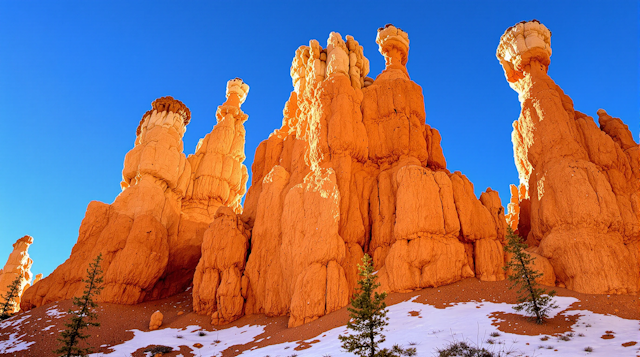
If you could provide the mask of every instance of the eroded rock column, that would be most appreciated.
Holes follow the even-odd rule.
[[[183,210],[185,214],[181,225],[185,224],[185,217],[212,222],[204,233],[201,249],[201,257],[196,268],[193,280],[193,303],[195,312],[211,316],[213,324],[218,325],[233,321],[243,315],[248,282],[243,277],[249,246],[250,231],[238,217],[242,210],[240,201],[245,192],[248,176],[246,167],[242,164],[245,158],[244,150],[245,138],[244,122],[249,118],[240,108],[248,93],[250,87],[237,77],[227,83],[227,101],[217,109],[218,122],[211,133],[206,136],[199,144],[195,154],[188,158],[194,168],[194,172]]]
[[[547,74],[551,53],[550,40],[551,32],[536,20],[520,23],[508,29],[501,38],[497,56],[504,69],[507,80],[512,88],[518,92],[522,108],[521,115],[513,125],[514,156],[521,183],[527,186],[531,202],[531,231],[526,241],[535,244],[539,242],[539,253],[550,260],[560,285],[583,293],[637,293],[639,286],[638,241],[640,237],[639,223],[640,217],[640,173],[638,161],[638,148],[626,126],[618,119],[612,118],[602,110],[598,111],[600,127],[588,116],[574,110],[572,101]]]
[[[8,288],[15,280],[18,276],[20,280],[17,297],[14,300],[15,304],[12,309],[5,311],[8,313],[14,313],[20,310],[20,303],[23,293],[30,285],[32,278],[31,268],[33,261],[29,256],[28,251],[29,246],[34,242],[32,236],[24,236],[16,241],[13,245],[13,250],[10,254],[4,268],[0,270],[0,295],[7,296]]]

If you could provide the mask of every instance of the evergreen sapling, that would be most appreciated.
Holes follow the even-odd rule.
[[[550,310],[558,307],[554,302],[555,291],[551,291],[546,296],[546,291],[537,284],[536,279],[540,278],[543,274],[535,270],[532,265],[535,258],[525,251],[527,244],[523,243],[521,237],[514,233],[510,227],[507,227],[508,232],[507,237],[507,244],[504,249],[512,255],[503,270],[510,272],[508,279],[512,282],[510,289],[518,287],[518,304],[512,308],[517,311],[524,310],[527,315],[535,317],[536,323],[541,324],[548,316]]]
[[[0,308],[0,320],[6,319],[12,316],[12,312],[16,304],[16,300],[19,295],[19,291],[21,287],[21,283],[22,275],[18,273],[18,275],[7,288],[9,288],[5,295],[1,295],[4,301]]]
[[[93,300],[94,296],[99,295],[102,289],[103,278],[100,263],[102,259],[102,254],[99,254],[93,262],[89,266],[86,279],[82,280],[85,284],[85,289],[81,297],[74,297],[73,303],[77,310],[71,309],[69,311],[71,318],[69,323],[64,325],[68,328],[61,333],[61,337],[58,341],[62,342],[62,347],[53,352],[58,354],[62,357],[85,356],[90,353],[90,348],[79,348],[79,341],[87,339],[89,335],[83,334],[81,330],[86,329],[90,326],[100,326],[100,324],[92,321],[97,319],[97,314],[92,310],[99,305]]]
[[[374,273],[370,255],[365,254],[362,260],[362,265],[358,265],[359,274],[361,278],[358,282],[357,292],[351,300],[351,306],[347,308],[351,317],[346,327],[355,333],[347,336],[340,335],[339,338],[342,343],[341,347],[345,350],[361,357],[386,357],[413,356],[417,353],[415,348],[404,349],[397,345],[390,350],[386,348],[380,350],[379,345],[386,340],[383,334],[384,327],[388,325],[387,309],[384,300],[388,296],[386,292],[379,293],[373,291],[381,285],[376,282],[377,277]]]

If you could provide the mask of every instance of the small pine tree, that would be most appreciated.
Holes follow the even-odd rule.
[[[19,295],[19,293],[21,282],[22,276],[20,273],[9,286],[8,284],[8,290],[5,295],[1,296],[4,300],[0,308],[0,320],[6,319],[12,316],[12,313],[9,311],[12,311],[16,304],[16,299]]]
[[[81,340],[85,340],[89,335],[82,334],[82,330],[92,326],[100,327],[100,324],[92,321],[97,319],[97,314],[92,310],[99,305],[93,299],[95,295],[99,295],[102,289],[103,278],[100,263],[102,259],[102,254],[99,254],[93,262],[89,266],[87,270],[87,278],[82,280],[86,285],[82,297],[74,297],[73,303],[78,310],[70,309],[69,314],[71,315],[70,322],[64,325],[68,328],[61,333],[61,338],[57,339],[62,343],[62,347],[53,352],[63,357],[84,356],[91,353],[89,348],[79,348],[78,345]]]
[[[392,350],[378,348],[380,344],[385,341],[385,337],[382,333],[388,322],[386,304],[383,300],[387,297],[387,292],[379,293],[373,291],[381,285],[376,282],[377,277],[374,273],[370,255],[365,254],[362,260],[363,265],[358,265],[359,274],[361,278],[358,282],[359,286],[355,295],[350,301],[352,306],[348,308],[351,320],[347,323],[347,328],[357,333],[347,336],[339,336],[342,348],[361,357],[396,357],[401,355],[412,356],[416,353],[415,348],[403,349],[396,344]]]
[[[508,232],[507,237],[507,244],[504,249],[512,254],[511,258],[503,269],[511,272],[508,278],[512,283],[510,289],[518,287],[518,304],[513,307],[516,311],[520,311],[524,310],[527,315],[535,317],[536,323],[541,324],[547,317],[550,310],[558,307],[553,300],[556,292],[552,291],[545,295],[546,291],[537,284],[536,279],[540,278],[543,274],[532,268],[532,263],[536,259],[526,252],[527,244],[523,243],[521,237],[514,233],[510,227],[507,227]]]

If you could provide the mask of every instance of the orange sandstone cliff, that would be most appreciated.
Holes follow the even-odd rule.
[[[512,137],[515,161],[520,177],[521,187],[518,191],[513,188],[509,219],[512,228],[516,226],[535,252],[548,259],[554,270],[558,284],[583,293],[613,294],[636,293],[640,290],[640,163],[639,148],[628,128],[620,119],[611,117],[603,109],[597,110],[599,127],[591,117],[574,110],[572,101],[547,74],[551,53],[550,40],[551,32],[536,20],[517,24],[507,30],[501,38],[497,55],[510,85],[519,95],[522,109],[519,119],[513,123]]]
[[[0,269],[0,295],[6,296],[10,285],[14,282],[17,277],[20,277],[17,298],[13,300],[16,304],[5,312],[10,313],[17,312],[20,308],[21,297],[23,293],[30,285],[32,278],[31,268],[33,261],[29,256],[28,251],[29,246],[33,243],[33,238],[27,235],[17,240],[13,245],[13,250],[9,255],[8,259],[3,269]]]
[[[252,183],[246,197],[243,214],[237,215],[231,208],[221,207],[205,235],[201,259],[194,278],[194,311],[211,316],[214,324],[226,323],[246,314],[263,313],[269,316],[290,315],[289,326],[298,326],[347,305],[357,281],[357,266],[365,252],[371,254],[384,290],[405,291],[448,284],[472,276],[488,281],[504,279],[502,268],[504,260],[503,245],[506,223],[498,192],[489,189],[477,200],[471,183],[463,174],[448,172],[440,143],[440,134],[427,124],[421,87],[411,80],[405,66],[408,60],[409,40],[407,33],[391,25],[379,29],[376,41],[386,61],[386,69],[374,80],[368,77],[369,65],[358,42],[352,37],[331,32],[325,49],[315,40],[297,50],[291,68],[294,90],[285,106],[282,126],[257,148],[252,169]]]
[[[137,130],[134,148],[125,156],[122,187],[123,191],[111,205],[95,201],[90,203],[80,228],[79,237],[69,259],[58,267],[52,274],[35,284],[25,292],[21,306],[25,310],[54,301],[70,298],[82,292],[83,285],[81,281],[89,264],[99,253],[103,253],[104,289],[99,299],[104,302],[130,304],[165,297],[183,291],[191,285],[196,266],[199,260],[204,232],[211,222],[218,207],[227,204],[238,213],[242,212],[239,201],[246,191],[247,171],[244,165],[244,122],[247,117],[232,117],[233,108],[222,106],[218,110],[218,126],[199,143],[195,153],[188,158],[183,153],[183,136],[190,119],[190,111],[183,103],[170,97],[164,97],[153,101],[151,110],[144,114]],[[239,78],[228,83],[227,96],[238,88],[246,94],[248,87]],[[239,98],[232,97],[226,102],[233,107]]]

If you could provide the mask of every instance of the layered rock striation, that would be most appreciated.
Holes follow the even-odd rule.
[[[6,296],[9,290],[9,286],[14,282],[16,278],[20,279],[17,296],[14,300],[15,304],[11,308],[5,312],[9,313],[14,313],[20,310],[20,303],[23,293],[30,285],[33,276],[30,269],[32,265],[33,261],[29,256],[28,251],[29,246],[33,243],[33,238],[27,235],[17,240],[13,245],[13,251],[11,252],[3,269],[0,269],[0,295]]]
[[[574,110],[572,101],[547,74],[551,53],[550,40],[551,32],[536,20],[517,24],[507,30],[501,38],[497,54],[510,86],[519,94],[522,110],[519,118],[514,123],[512,137],[515,161],[524,194],[517,199],[519,208],[518,229],[532,247],[553,266],[558,284],[583,293],[614,294],[637,293],[640,288],[640,171],[639,148],[628,128],[619,118],[613,118],[601,109],[597,111],[599,127],[591,117]],[[515,214],[515,200],[512,193]]]
[[[507,224],[498,193],[490,189],[477,199],[471,181],[459,172],[451,173],[447,170],[438,132],[425,123],[424,100],[420,86],[410,80],[407,68],[409,37],[402,29],[389,25],[378,30],[377,41],[387,67],[375,80],[368,77],[369,63],[359,43],[352,37],[331,33],[324,49],[315,39],[297,50],[290,70],[294,88],[285,106],[282,126],[257,148],[252,169],[252,182],[246,198],[243,212],[240,216],[228,208],[221,208],[205,236],[200,263],[194,279],[194,309],[200,313],[210,315],[213,323],[225,323],[246,314],[263,313],[269,316],[290,315],[289,326],[298,326],[347,305],[357,281],[357,266],[365,252],[372,256],[384,291],[405,291],[448,284],[473,275],[487,281],[504,279],[502,246]]]
[[[51,274],[26,291],[21,306],[25,310],[53,301],[71,298],[83,291],[82,279],[89,264],[99,253],[103,254],[104,288],[99,298],[103,302],[130,304],[169,296],[185,290],[191,283],[200,255],[204,232],[212,221],[218,206],[229,205],[237,212],[241,211],[239,201],[246,191],[247,171],[242,162],[244,158],[244,122],[247,117],[233,114],[238,97],[237,92],[243,92],[242,101],[249,88],[240,79],[229,81],[227,89],[228,101],[218,109],[218,124],[199,144],[194,155],[187,158],[183,153],[183,135],[191,118],[189,109],[181,102],[170,97],[159,98],[152,103],[152,109],[143,115],[137,130],[134,148],[126,154],[123,171],[122,192],[111,205],[95,201],[90,203],[80,228],[79,237],[70,257]]]

